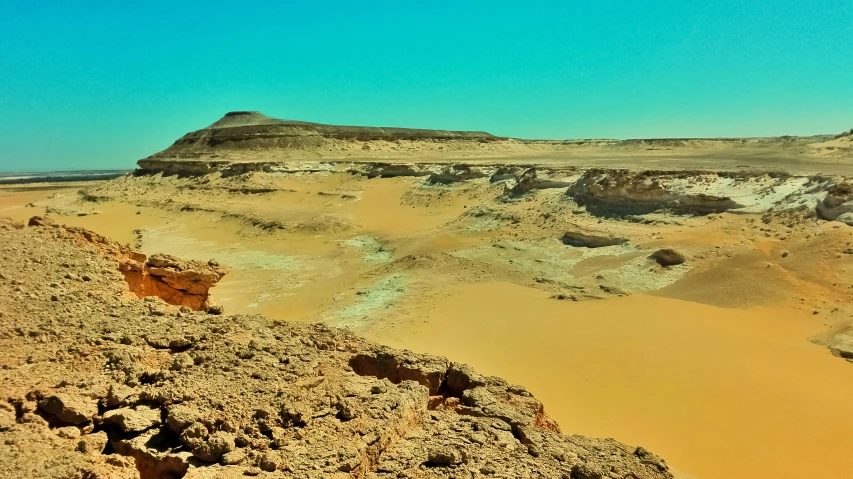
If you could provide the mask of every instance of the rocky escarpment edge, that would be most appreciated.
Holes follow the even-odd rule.
[[[803,210],[821,219],[853,225],[853,181],[846,177],[829,175],[801,176],[778,172],[678,170],[640,170],[495,164],[380,162],[289,162],[177,161],[156,160],[140,160],[137,175],[169,175],[192,176],[217,175],[228,177],[254,173],[277,174],[345,173],[373,178],[422,177],[424,186],[441,187],[471,181],[485,181],[504,185],[504,192],[498,199],[508,202],[516,201],[539,190],[562,190],[566,199],[573,201],[594,216],[616,218],[661,212],[676,215],[703,215],[726,212],[733,213],[764,214],[795,210]]]
[[[0,377],[4,385],[0,411],[0,474],[4,477],[233,477],[263,474],[267,477],[470,477],[672,478],[665,462],[643,448],[629,447],[614,441],[562,435],[537,400],[526,390],[443,358],[380,347],[348,332],[316,324],[275,322],[260,316],[214,315],[166,304],[157,297],[134,299],[117,267],[117,261],[92,244],[79,241],[52,227],[33,227],[2,221],[0,227],[0,346],[5,351]]]

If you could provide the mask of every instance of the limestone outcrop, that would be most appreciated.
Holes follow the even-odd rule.
[[[574,184],[567,190],[567,194],[578,203],[594,214],[605,216],[640,215],[662,210],[668,210],[678,214],[707,214],[739,209],[744,207],[722,191],[717,192],[713,186],[702,188],[702,184],[715,181],[714,174],[688,174],[682,173],[670,174],[659,172],[634,172],[627,170],[589,170]]]
[[[842,222],[847,224],[853,226],[853,183],[845,181],[839,181],[830,188],[823,200],[818,203],[816,207],[817,214],[823,219]]]
[[[547,173],[540,171],[535,168],[527,168],[517,174],[506,177],[508,180],[505,184],[505,189],[504,196],[509,199],[521,196],[533,190],[553,188],[563,188],[568,187],[570,183],[549,177]],[[501,176],[493,176],[494,181]]]

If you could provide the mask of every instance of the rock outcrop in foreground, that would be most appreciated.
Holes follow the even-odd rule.
[[[92,242],[83,242],[63,228],[25,226],[0,220],[0,341],[3,391],[0,409],[0,476],[5,477],[318,477],[425,477],[672,478],[664,461],[641,447],[629,447],[612,440],[561,435],[539,401],[522,387],[477,374],[467,366],[441,358],[380,347],[345,331],[314,324],[275,322],[260,316],[214,315],[168,304],[156,297],[134,298],[118,268],[123,263]]]
[[[29,225],[55,228],[54,233],[61,237],[96,246],[104,254],[119,262],[118,267],[128,284],[129,290],[140,298],[155,296],[172,305],[187,307],[194,310],[206,310],[213,305],[208,291],[226,274],[227,269],[213,260],[206,263],[182,260],[168,255],[159,254],[148,257],[143,253],[136,251],[96,233],[82,228],[60,225],[40,217],[34,217],[29,220]]]

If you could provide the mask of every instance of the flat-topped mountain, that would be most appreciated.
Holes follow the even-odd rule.
[[[485,132],[420,129],[389,127],[348,126],[331,125],[301,121],[276,119],[256,111],[237,111],[227,113],[220,119],[208,127],[185,135],[180,141],[231,134],[236,136],[266,133],[272,136],[321,136],[325,138],[354,139],[363,141],[374,140],[399,140],[432,139],[438,140],[457,139],[496,140],[500,138]],[[206,137],[205,132],[210,133]]]
[[[164,150],[137,162],[143,171],[181,173],[208,172],[212,164],[258,162],[271,163],[294,160],[406,161],[449,161],[528,162],[593,167],[634,167],[640,163],[649,169],[691,169],[704,168],[738,170],[744,168],[812,174],[820,173],[853,174],[853,145],[848,134],[801,137],[791,136],[748,138],[687,138],[538,140],[503,137],[480,131],[460,131],[387,127],[343,126],[273,118],[255,111],[237,111],[228,113],[208,127],[185,134]]]
[[[484,132],[419,129],[386,127],[342,126],[272,118],[259,112],[247,111],[227,112],[222,118],[205,128],[186,134],[165,150],[153,156],[157,158],[180,157],[196,157],[223,151],[258,150],[276,150],[309,151],[316,150],[347,151],[357,143],[382,141],[387,142],[446,142],[450,141],[487,142],[507,140]],[[363,148],[363,144],[357,144],[358,148]]]

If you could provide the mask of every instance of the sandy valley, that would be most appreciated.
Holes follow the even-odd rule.
[[[246,321],[245,339],[266,327],[321,328],[310,333],[349,345],[322,360],[336,365],[379,344],[449,358],[528,389],[563,433],[606,438],[645,448],[614,476],[593,475],[574,462],[564,477],[643,477],[632,461],[647,449],[664,458],[678,478],[845,477],[853,466],[853,284],[853,135],[765,139],[536,142],[494,137],[485,133],[345,128],[273,120],[258,114],[238,112],[182,138],[166,151],[140,161],[137,173],[104,182],[0,186],[0,215],[23,223],[38,215],[57,225],[88,230],[147,255],[164,254],[228,269],[209,294],[232,322]],[[441,475],[444,466],[462,467],[458,462],[432,459],[420,465],[399,460],[401,470]],[[375,457],[339,471],[361,477],[377,472]],[[20,311],[4,300],[0,320],[10,329]],[[558,471],[531,447],[536,474]],[[27,364],[23,355],[4,360],[6,378]],[[264,457],[252,454],[240,465],[262,467]],[[8,277],[14,260],[7,251],[0,270]],[[472,477],[489,477],[490,466],[478,465]],[[564,439],[557,434],[541,443],[548,450]],[[542,415],[528,421],[542,427]]]

